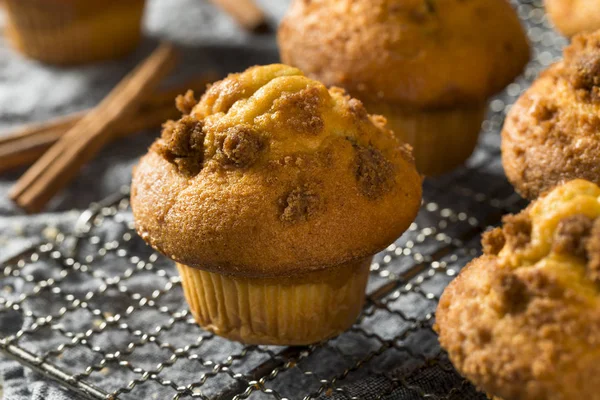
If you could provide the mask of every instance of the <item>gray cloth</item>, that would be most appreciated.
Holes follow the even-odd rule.
[[[162,257],[156,257],[130,230],[131,213],[124,209],[98,220],[73,255],[65,249],[55,258],[50,251],[38,260],[29,260],[16,276],[4,277],[0,282],[0,299],[19,302],[21,293],[30,293],[19,311],[0,310],[0,338],[17,333],[21,329],[33,329],[18,341],[23,348],[74,374],[88,374],[84,381],[128,399],[170,399],[183,385],[206,398],[229,398],[246,390],[252,399],[275,398],[270,390],[286,398],[359,399],[415,399],[419,398],[486,399],[456,373],[441,351],[431,327],[437,299],[452,276],[479,251],[478,234],[486,225],[497,223],[502,214],[523,206],[505,180],[499,160],[498,131],[507,106],[543,67],[556,57],[565,40],[547,31],[538,5],[525,1],[517,10],[527,23],[536,46],[535,60],[520,80],[492,102],[490,116],[484,125],[480,146],[469,162],[469,168],[461,168],[454,173],[425,183],[425,202],[416,227],[376,259],[368,290],[378,288],[422,262],[430,267],[408,284],[385,296],[381,303],[368,305],[358,324],[346,333],[320,346],[297,349],[245,346],[209,334],[196,327],[189,319],[174,265]],[[175,80],[203,71],[237,72],[251,65],[278,61],[274,34],[248,35],[209,3],[201,0],[150,0],[147,10],[146,26],[149,36],[136,53],[124,59],[85,67],[61,69],[38,64],[11,51],[0,37],[0,132],[27,122],[40,121],[93,106],[156,44],[156,38],[167,38],[187,47],[184,65],[170,79]],[[7,199],[6,192],[23,170],[0,175],[0,262],[38,242],[56,242],[58,231],[70,236],[81,213],[90,204],[118,191],[130,181],[131,167],[159,132],[151,131],[114,142],[82,170],[76,180],[52,201],[45,213],[27,217]],[[79,397],[20,364],[0,357],[0,377],[3,382],[4,398],[10,400],[75,399]],[[260,1],[274,25],[286,9],[287,2],[267,0]],[[35,283],[54,278],[62,292],[32,291]],[[36,316],[57,315],[56,322],[35,330]],[[266,377],[258,388],[248,382],[252,376]],[[105,359],[118,350],[122,364]],[[156,299],[156,306],[145,300],[142,306],[139,299]],[[117,243],[121,252],[104,244]],[[72,301],[86,298],[85,305]],[[152,332],[151,340],[142,334]]]

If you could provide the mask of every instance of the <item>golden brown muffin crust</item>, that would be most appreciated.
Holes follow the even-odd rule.
[[[508,399],[525,400],[543,399],[547,400],[600,399],[600,313],[600,283],[597,279],[596,266],[600,251],[596,232],[600,233],[600,187],[586,181],[576,180],[559,187],[507,221],[521,220],[520,227],[530,226],[528,240],[524,240],[521,229],[516,230],[505,225],[484,236],[485,254],[468,265],[448,287],[442,296],[436,315],[440,342],[459,371],[488,393]]]
[[[178,100],[181,110],[191,112],[179,120],[165,124],[161,138],[156,141],[134,170],[131,200],[138,233],[155,248],[182,264],[228,274],[262,277],[289,275],[308,270],[323,268],[370,255],[383,248],[398,237],[414,219],[421,200],[421,179],[415,169],[409,147],[400,143],[385,126],[385,119],[368,115],[358,100],[351,99],[341,88],[328,90],[321,84],[303,76],[299,70],[282,65],[253,68],[214,84],[192,109],[193,97],[189,94]]]
[[[598,11],[600,8],[600,0],[545,0],[545,4],[548,15],[558,30],[566,36],[572,36],[578,33],[600,29],[600,15]]]
[[[410,107],[429,108],[484,101],[492,94],[503,88],[521,72],[529,57],[528,43],[515,13],[506,0],[295,0],[280,26],[278,39],[282,60],[303,70],[309,75],[329,85],[342,86],[361,99],[375,98]]]
[[[556,64],[543,73],[513,106],[507,117],[502,133],[502,161],[507,176],[518,192],[525,197],[532,199],[562,182],[580,177],[600,184],[600,140],[598,136],[600,132],[600,32],[592,34],[576,36],[564,53],[564,60]]]

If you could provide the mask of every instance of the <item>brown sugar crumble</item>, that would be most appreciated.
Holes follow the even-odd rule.
[[[562,219],[559,223],[555,232],[552,251],[561,254],[569,254],[584,258],[586,257],[586,243],[591,231],[593,224],[592,219],[582,214],[578,214]]]
[[[498,255],[506,243],[506,239],[502,230],[503,229],[498,227],[484,233],[482,239],[482,243],[484,254],[491,255]]]
[[[507,215],[503,217],[504,228],[503,229],[507,244],[514,249],[519,249],[524,247],[530,243],[532,226],[529,216],[525,213],[521,213],[516,215]]]
[[[314,185],[305,184],[295,188],[280,199],[279,204],[281,210],[280,219],[285,222],[291,223],[295,223],[309,220],[313,216],[321,209],[321,200]]]
[[[183,95],[177,96],[175,101],[176,107],[183,115],[189,115],[198,102],[195,98],[193,90],[189,90]]]
[[[500,270],[498,278],[493,281],[493,289],[498,294],[503,312],[513,314],[521,312],[525,310],[529,301],[530,297],[529,291],[527,286],[516,274],[509,270]]]
[[[588,259],[587,270],[588,277],[595,283],[600,285],[600,219],[596,219],[593,224],[590,234],[589,238],[586,244],[586,251]]]
[[[595,102],[600,101],[600,42],[594,38],[588,38],[580,37],[574,39],[572,44],[565,52],[565,57],[567,78],[582,100]]]
[[[233,165],[240,168],[250,166],[259,158],[261,150],[264,148],[264,141],[258,132],[249,126],[239,125],[227,129],[226,133],[218,150],[217,158],[225,164]]]
[[[317,134],[321,132],[324,127],[324,123],[320,111],[321,97],[318,87],[309,87],[298,92],[288,93],[283,93],[281,97],[274,101],[273,107],[277,111],[281,112],[285,123],[298,133]]]
[[[358,145],[354,145],[356,153],[356,160],[355,175],[358,183],[358,187],[362,194],[372,200],[376,199],[380,197],[391,189],[393,174],[393,165],[382,155],[380,151],[370,146],[366,147]]]
[[[155,142],[152,149],[162,156],[168,161],[176,165],[181,173],[191,176],[197,175],[202,168],[204,149],[204,143],[203,122],[189,116],[185,116],[177,121],[170,121],[164,124],[161,139]]]

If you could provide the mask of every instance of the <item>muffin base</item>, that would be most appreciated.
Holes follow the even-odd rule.
[[[201,327],[218,335],[233,340],[251,344],[290,345],[304,345],[318,342],[335,336],[346,330],[354,323],[361,311],[364,303],[366,286],[372,257],[369,257],[322,270],[309,272],[291,277],[273,278],[250,278],[225,275],[201,270],[177,263],[185,296],[193,316]]]
[[[386,117],[388,121],[387,126],[395,133],[398,138],[412,146],[417,168],[419,172],[425,175],[438,175],[449,171],[459,166],[471,155],[477,144],[482,122],[484,121],[486,109],[486,103],[475,104],[462,107],[443,109],[422,110],[405,108],[391,103],[365,101],[364,105],[369,113],[380,114]]]
[[[145,0],[98,2],[86,0],[72,0],[59,2],[43,0],[4,0],[8,18],[7,19],[6,33],[12,46],[26,56],[48,63],[63,65],[77,64],[117,58],[126,55],[138,45],[141,37],[141,23]]]

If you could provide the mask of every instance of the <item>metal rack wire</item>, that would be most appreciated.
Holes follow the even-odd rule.
[[[133,229],[126,189],[84,211],[73,229],[57,233],[52,240],[39,244],[3,263],[0,277],[0,326],[15,326],[0,338],[0,351],[88,399],[190,398],[213,399],[314,399],[335,395],[339,398],[359,399],[349,385],[369,375],[383,382],[379,398],[384,398],[401,385],[423,398],[450,399],[469,383],[463,380],[444,394],[428,392],[411,382],[408,376],[391,372],[410,365],[435,365],[452,372],[432,330],[437,301],[444,287],[470,259],[479,254],[479,235],[490,225],[497,224],[503,214],[517,210],[524,205],[503,177],[499,165],[498,133],[507,109],[540,70],[556,59],[566,41],[550,30],[539,1],[518,1],[514,3],[535,48],[532,61],[525,74],[491,102],[489,116],[484,124],[481,143],[469,165],[441,178],[425,181],[423,208],[408,232],[374,259],[364,313],[347,333],[324,343],[303,347],[246,346],[228,341],[200,329],[194,322],[183,299],[179,277],[171,262],[144,245]]]

